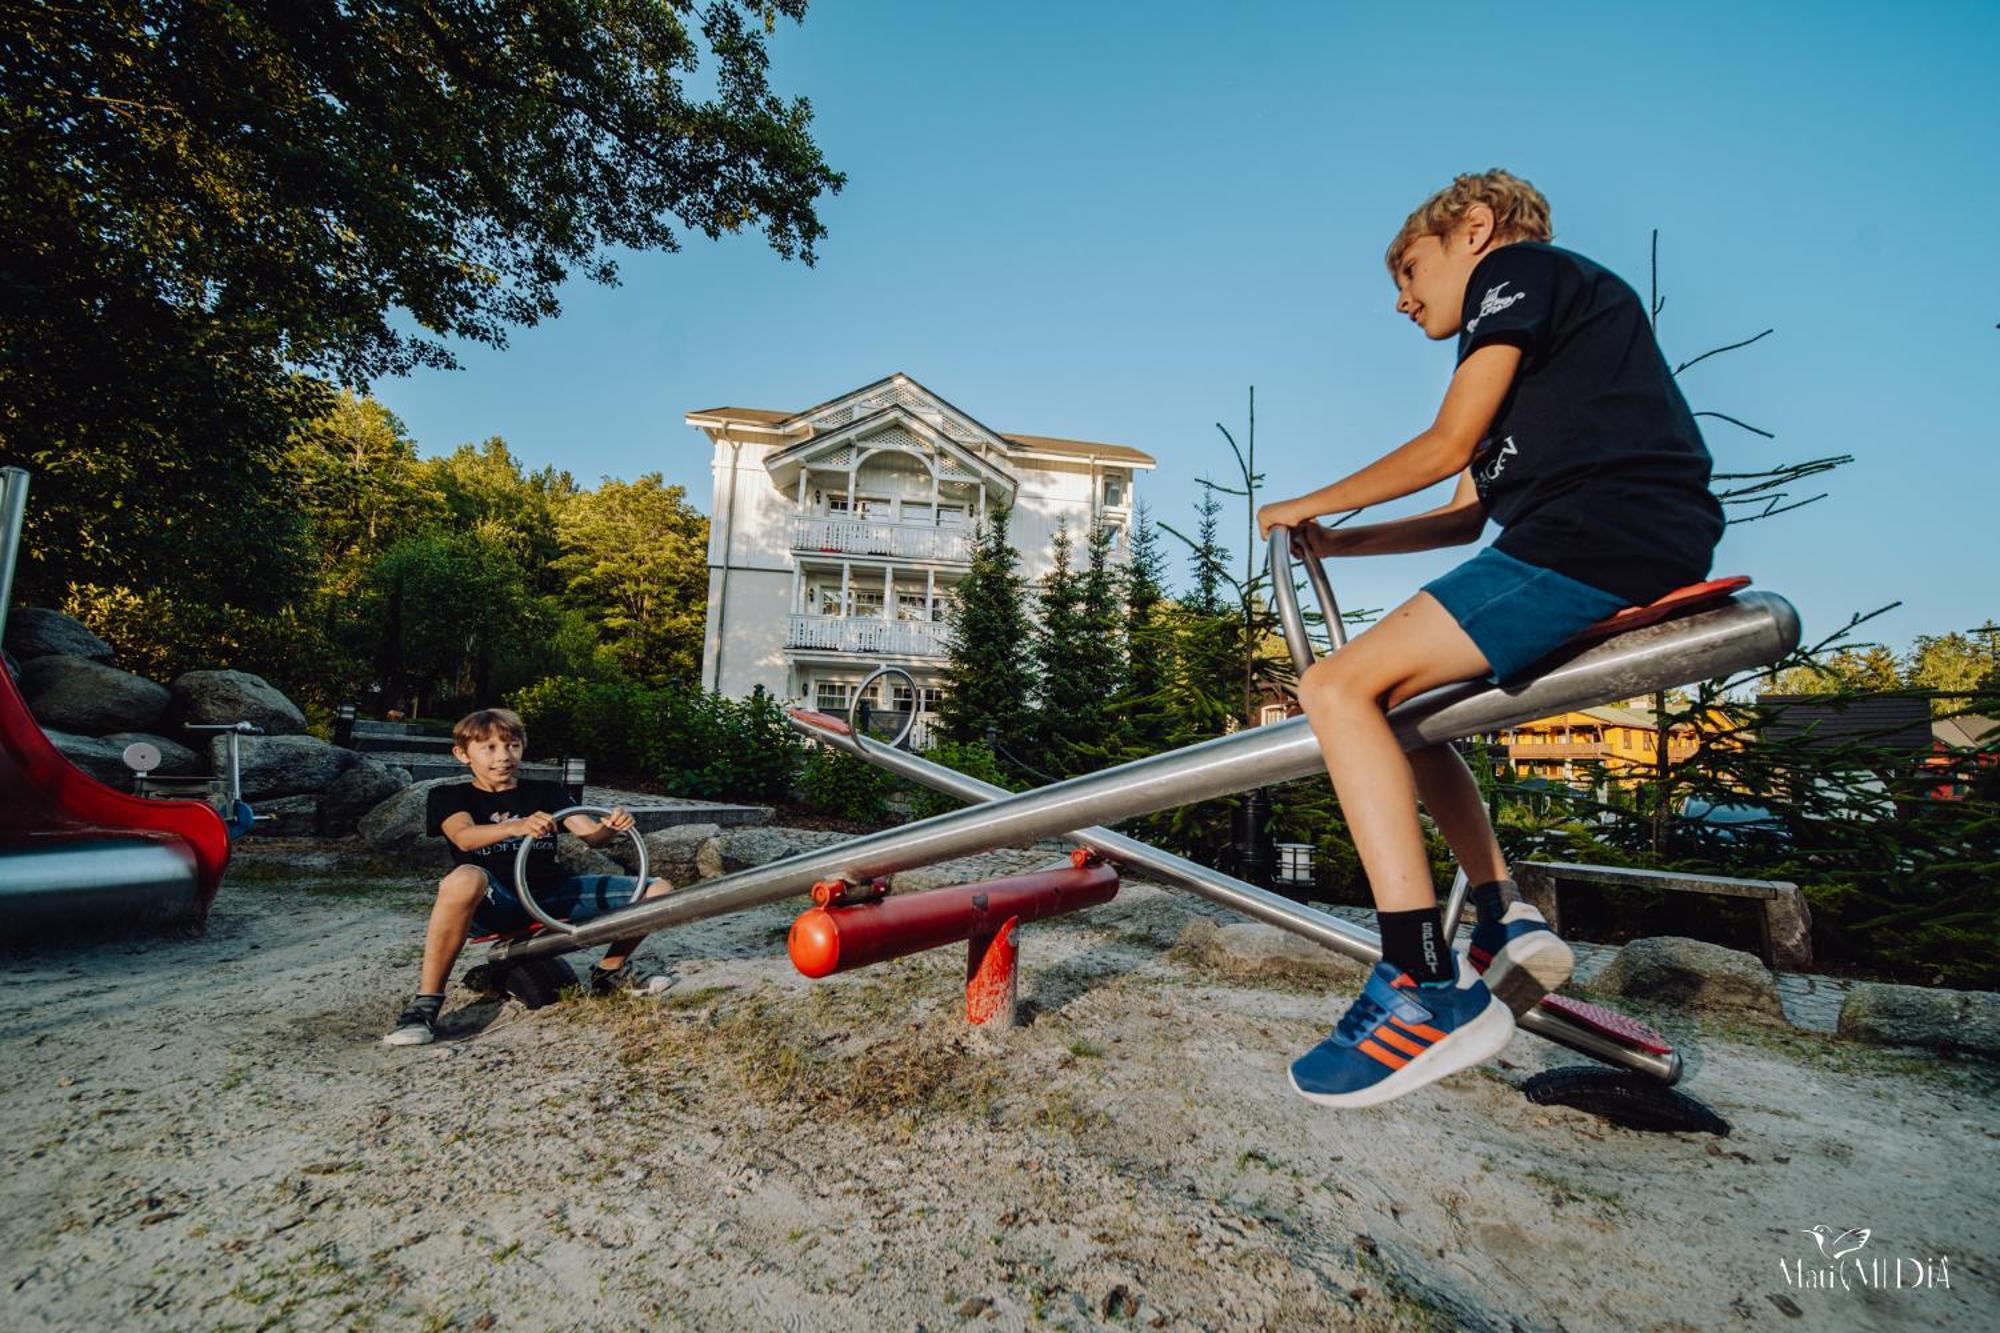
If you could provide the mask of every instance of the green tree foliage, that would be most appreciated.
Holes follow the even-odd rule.
[[[957,585],[939,720],[945,737],[959,743],[983,742],[992,732],[1004,746],[1022,745],[1029,738],[1035,681],[1032,647],[1034,628],[1025,609],[1026,583],[1018,568],[1019,556],[1008,540],[1008,512],[995,507],[982,523],[967,574]]]
[[[432,469],[420,465],[417,447],[401,420],[375,400],[343,392],[324,415],[307,422],[294,434],[289,461],[295,475],[297,503],[307,525],[306,541],[313,554],[320,592],[334,598],[353,592],[374,556],[401,539],[441,523],[447,513],[444,494]]]
[[[562,504],[557,527],[565,553],[553,563],[567,576],[567,604],[586,611],[602,628],[606,644],[628,675],[645,682],[693,684],[698,675],[707,604],[707,519],[688,503],[683,486],[667,486],[658,472],[629,483],[607,478],[595,491],[580,492]]]
[[[801,19],[805,0],[716,1],[700,9],[666,0],[563,0],[547,5],[335,4],[322,0],[104,0],[94,4],[9,6],[0,17],[0,375],[0,460],[36,473],[37,493],[19,587],[23,597],[53,604],[68,586],[154,590],[266,612],[290,603],[305,581],[287,452],[296,424],[322,415],[330,400],[321,376],[356,385],[417,365],[451,365],[447,338],[501,346],[509,327],[556,316],[560,286],[574,272],[615,282],[614,249],[674,250],[681,232],[761,231],[779,254],[812,261],[819,196],[841,186],[810,137],[810,106],[771,92],[763,31],[779,15]]]

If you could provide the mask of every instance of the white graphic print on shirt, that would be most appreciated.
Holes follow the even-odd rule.
[[[1503,311],[1526,296],[1526,292],[1518,292],[1504,297],[1500,296],[1504,289],[1511,284],[1511,280],[1500,283],[1490,289],[1482,296],[1479,313],[1466,323],[1466,332],[1475,334],[1479,322],[1488,315]]]
[[[1480,490],[1490,486],[1501,476],[1509,459],[1517,455],[1519,450],[1511,434],[1498,444],[1488,441],[1477,464],[1475,479]]]

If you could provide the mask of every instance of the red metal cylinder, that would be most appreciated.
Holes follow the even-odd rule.
[[[1120,887],[1116,870],[1108,864],[1095,864],[889,897],[876,902],[808,910],[796,920],[787,937],[790,957],[801,974],[816,978],[995,932],[1011,918],[1026,922],[1060,915],[1109,902]]]

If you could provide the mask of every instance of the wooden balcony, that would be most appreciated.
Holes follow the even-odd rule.
[[[800,515],[792,519],[791,548],[794,552],[877,557],[959,564],[970,563],[974,542],[970,529]]]
[[[791,615],[786,645],[789,649],[884,656],[944,658],[947,654],[946,626],[941,623],[921,621],[889,621],[872,617],[839,617],[804,614]]]

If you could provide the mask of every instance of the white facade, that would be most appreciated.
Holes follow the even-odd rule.
[[[921,696],[911,700],[907,684],[875,689],[877,707],[931,712],[946,659],[946,621],[954,588],[969,566],[976,524],[989,507],[1006,508],[1025,576],[1037,580],[1051,567],[1056,526],[1067,519],[1079,563],[1093,522],[1113,528],[1118,556],[1125,555],[1137,476],[1155,460],[1127,446],[997,433],[900,373],[798,413],[727,407],[691,413],[686,422],[707,434],[713,450],[709,602],[702,685],[736,698],[760,685],[780,700],[846,710],[858,682],[878,665],[899,665],[916,679]]]

